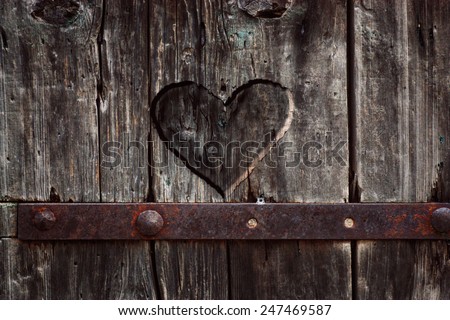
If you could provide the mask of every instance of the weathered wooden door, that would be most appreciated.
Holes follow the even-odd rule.
[[[267,202],[403,202],[450,201],[449,141],[450,137],[449,97],[450,71],[450,1],[409,1],[206,0],[111,1],[103,0],[3,0],[0,5],[0,261],[0,299],[187,299],[253,299],[450,298],[450,259],[446,241],[75,241],[22,242],[16,239],[16,202],[67,202],[254,202],[261,197]],[[178,132],[185,141],[216,142],[225,145],[233,141],[274,142],[276,147],[242,155],[224,155],[228,162],[247,160],[244,166],[229,166],[220,171],[189,162],[199,156],[169,139]]]

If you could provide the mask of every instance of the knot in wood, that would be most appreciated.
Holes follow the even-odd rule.
[[[69,25],[75,21],[79,14],[81,6],[79,2],[72,0],[42,0],[35,3],[33,12],[30,14],[33,18],[39,21],[43,21],[49,24],[57,26],[65,26]]]
[[[278,18],[282,16],[291,4],[291,0],[238,0],[238,5],[239,9],[243,10],[248,14],[254,17],[265,18]]]

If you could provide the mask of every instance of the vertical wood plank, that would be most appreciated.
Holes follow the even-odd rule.
[[[149,30],[148,11],[148,1],[120,1],[118,2],[105,2],[103,22],[100,43],[101,71],[98,87],[98,97],[101,158],[101,182],[102,202],[143,202],[147,200],[149,187],[148,179],[149,175],[148,171],[147,142],[150,129],[150,117],[148,97],[149,76],[148,37]]]
[[[1,27],[0,88],[0,122],[1,198],[28,201],[77,202],[100,201],[102,194],[107,201],[127,201],[144,200],[147,189],[147,168],[137,168],[135,172],[125,171],[117,173],[122,179],[114,179],[100,171],[99,155],[101,139],[114,139],[121,131],[111,124],[121,122],[139,131],[141,115],[148,113],[146,97],[147,85],[146,28],[135,36],[143,40],[138,44],[127,34],[128,22],[138,16],[144,25],[147,21],[147,4],[140,2],[129,6],[128,1],[116,2],[107,7],[100,1],[83,1],[57,2],[43,1],[3,2],[0,6]],[[1,239],[0,272],[6,281],[0,293],[2,297],[18,299],[146,299],[155,297],[150,244],[137,242],[53,242],[39,243],[21,242],[16,239]],[[135,44],[138,52],[144,47],[141,60],[137,59],[138,54],[131,56]],[[119,85],[123,75],[127,81],[123,87]],[[103,33],[107,36],[98,44],[98,39]],[[106,189],[101,193],[100,181]],[[135,67],[131,62],[144,63]],[[111,88],[111,92],[105,89],[105,85]],[[120,38],[114,38],[115,31]],[[130,110],[133,103],[136,109]]]
[[[159,133],[166,123],[161,117],[152,127],[152,191],[156,202],[211,202],[224,201],[253,202],[262,195],[266,201],[285,202],[343,202],[348,200],[347,133],[346,66],[346,1],[295,1],[280,19],[254,17],[245,11],[240,1],[206,1],[187,6],[183,1],[155,1],[150,4],[151,20],[162,21],[150,33],[152,79],[151,84],[151,99],[155,98],[162,89],[174,88],[173,83],[191,81],[209,90],[210,95],[225,101],[244,85],[243,97],[252,80],[261,80],[287,88],[292,94],[293,110],[279,144],[286,142],[293,145],[282,144],[286,154],[274,168],[262,161],[229,189],[212,184],[183,165],[180,159],[168,150]],[[350,242],[321,243],[309,242],[301,243],[303,259],[288,259],[299,253],[299,244],[295,242],[277,242],[258,245],[253,242],[230,242],[226,252],[224,243],[156,242],[157,268],[161,288],[174,288],[162,290],[164,298],[250,298],[261,297],[282,299],[289,297],[303,298],[324,297],[347,298],[351,297]],[[239,121],[221,122],[203,114],[209,121],[211,132],[195,132],[197,120],[195,110],[180,119],[182,129],[203,141],[214,138],[218,126],[237,126],[236,131],[241,129]],[[317,282],[330,283],[325,289],[314,291],[310,280],[291,273],[292,270],[308,270]],[[338,148],[340,156],[327,158],[326,147],[335,147],[343,140],[342,148]],[[271,281],[273,274],[277,272],[297,289]],[[214,252],[200,263],[185,266],[192,257],[203,257],[205,251]],[[260,122],[254,120],[243,125],[248,132],[254,131]],[[320,257],[329,256],[325,266],[318,266],[313,253]],[[307,149],[307,156],[302,156],[303,146],[309,143],[324,149]],[[272,262],[265,262],[265,246],[270,247]],[[256,286],[258,281],[267,293],[247,290]],[[288,166],[286,162],[298,160],[311,162]],[[269,101],[261,100],[260,108],[270,108]],[[323,267],[334,271],[319,275]],[[223,180],[235,179],[229,174],[224,174]],[[228,253],[229,267],[222,263]],[[343,264],[339,269],[333,268],[338,262]],[[218,291],[211,295],[208,287]],[[237,108],[246,108],[245,104],[238,104]],[[169,164],[163,167],[155,163]],[[229,280],[231,292],[227,292]],[[263,263],[266,269],[260,270]]]
[[[0,196],[0,200],[45,201],[52,197],[54,202],[60,199],[78,201],[96,201],[99,197],[98,144],[96,97],[98,59],[96,37],[101,20],[101,8],[98,1],[68,2],[59,5],[44,0],[40,1],[3,1],[0,7],[1,34],[0,79],[0,162]]]
[[[146,202],[149,196],[148,139],[150,127],[150,117],[148,96],[149,78],[149,2],[140,1],[104,1],[103,6],[103,21],[99,36],[99,45],[100,69],[97,104],[99,113],[99,127],[101,159],[100,168],[102,202]],[[130,288],[122,287],[121,291],[115,293],[116,297],[136,299],[157,298],[159,294],[156,288],[152,259],[152,245],[147,240],[114,245],[115,250],[110,249],[111,256],[122,260],[122,268],[131,272],[116,277]],[[133,272],[137,271],[139,277],[134,279]],[[140,262],[136,267],[134,262]]]
[[[262,21],[265,38],[256,40],[257,45],[265,47],[262,56],[254,59],[257,73],[285,83],[294,93],[296,105],[293,122],[282,141],[292,142],[295,150],[302,150],[303,164],[290,168],[285,162],[273,169],[262,166],[254,170],[248,182],[240,191],[239,196],[248,201],[262,195],[266,201],[285,202],[343,202],[348,200],[348,166],[337,163],[325,163],[325,158],[323,164],[317,166],[306,162],[303,146],[317,142],[325,146],[327,137],[337,142],[347,140],[346,57],[346,2],[304,1],[293,3],[292,7],[278,23]],[[237,299],[351,299],[351,251],[349,242],[291,241],[267,241],[256,244],[252,242],[231,242],[229,246],[231,271],[231,297]],[[340,153],[347,162],[347,148]]]
[[[201,11],[204,4],[201,0],[190,3],[182,1],[151,1],[150,6],[150,21],[157,21],[161,23],[153,23],[150,32],[150,62],[151,78],[150,95],[152,100],[164,86],[186,80],[202,83],[206,70],[200,67],[201,51],[202,44],[205,40],[205,33],[204,22]],[[228,299],[228,290],[227,254],[225,242],[221,241],[211,242],[156,241],[155,246],[155,260],[157,277],[162,299]],[[159,202],[215,202],[223,200],[217,191],[211,188],[199,177],[191,173],[172,153],[168,152],[163,142],[158,138],[158,134],[154,123],[152,123],[150,151],[151,155],[152,173],[151,189],[152,200]],[[213,72],[212,68],[207,72]]]
[[[361,201],[369,202],[384,201],[402,202],[421,201],[448,201],[450,195],[448,162],[449,158],[448,137],[450,133],[449,100],[449,50],[450,24],[448,18],[450,7],[448,1],[372,1],[362,0],[355,3],[355,26],[357,153],[358,164],[356,170],[358,177]],[[436,241],[359,241],[357,245],[356,259],[357,297],[364,299],[449,299],[450,263],[447,243]]]

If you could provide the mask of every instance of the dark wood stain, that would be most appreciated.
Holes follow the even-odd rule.
[[[448,58],[450,29],[448,17],[450,6],[447,1],[411,1],[397,2],[357,1],[355,7],[356,64],[356,77],[360,81],[356,84],[357,110],[357,146],[358,178],[361,191],[361,201],[372,202],[401,202],[448,201],[450,194],[448,175],[449,149],[447,139],[450,133],[449,112],[450,94],[448,90],[448,72],[450,65]],[[448,299],[450,283],[448,243],[438,241],[361,241],[356,244],[356,259],[355,272],[357,297],[363,299]],[[427,37],[427,31],[433,30],[433,37]]]
[[[441,241],[322,241],[289,241],[21,242],[16,239],[16,206],[17,201],[88,202],[255,202],[258,198],[270,202],[381,202],[450,201],[448,60],[450,31],[450,3],[444,0],[372,1],[248,0],[166,1],[39,0],[32,2],[4,0],[0,6],[0,261],[0,299],[352,299],[450,299],[449,245]],[[178,131],[177,122],[194,129],[194,137],[204,142],[217,135],[220,141],[258,137],[268,131],[277,132],[286,117],[290,93],[293,101],[292,120],[278,143],[289,152],[288,142],[298,151],[307,143],[336,144],[351,137],[351,145],[340,150],[345,163],[286,166],[286,159],[273,168],[259,162],[250,172],[193,170],[182,163],[193,155],[171,152],[163,140]],[[102,152],[105,142],[121,142],[119,166],[101,165],[111,159]],[[294,159],[305,159],[303,154],[289,154]],[[162,167],[148,166],[157,162],[168,163]]]

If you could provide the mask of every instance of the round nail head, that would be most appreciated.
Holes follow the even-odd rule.
[[[251,229],[253,229],[257,227],[258,223],[257,219],[253,218],[252,218],[248,220],[247,223],[247,227]]]
[[[432,213],[431,219],[431,223],[434,229],[437,231],[442,233],[446,233],[450,232],[450,208],[446,208],[445,207],[437,209]]]
[[[136,228],[142,235],[147,236],[153,236],[157,234],[163,228],[164,222],[162,216],[157,212],[153,210],[147,210],[140,213],[136,221]]]
[[[344,224],[345,228],[352,228],[354,227],[354,223],[355,223],[353,219],[351,218],[347,218],[344,220]]]
[[[50,230],[55,224],[56,222],[56,218],[53,213],[53,212],[47,209],[45,209],[45,210],[37,212],[35,214],[33,218],[33,222],[37,229],[44,231]]]

